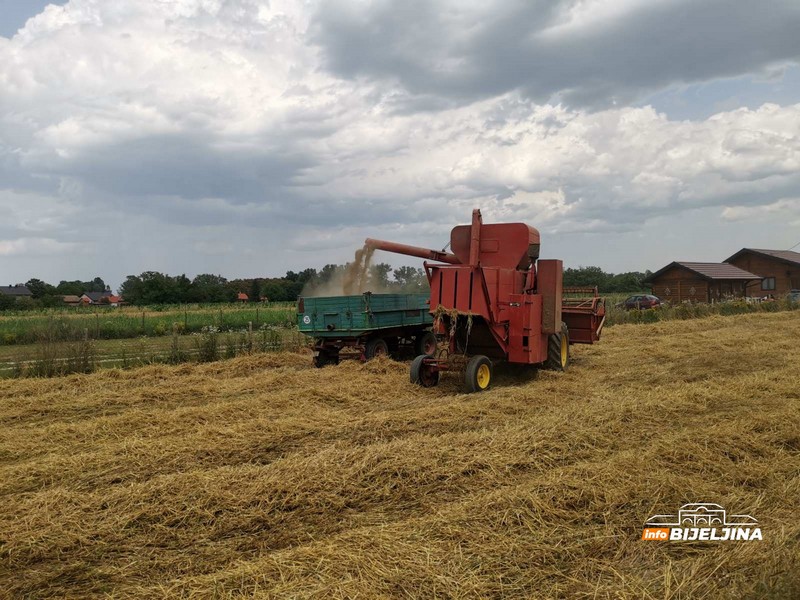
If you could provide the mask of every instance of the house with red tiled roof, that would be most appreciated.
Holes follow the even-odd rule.
[[[237,295],[237,301],[242,302],[248,302],[249,298],[247,294],[240,291]]]
[[[80,299],[83,304],[108,304],[108,298],[114,294],[109,290],[101,292],[94,291],[88,292],[84,292]]]

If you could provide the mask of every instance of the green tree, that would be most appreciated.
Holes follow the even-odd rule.
[[[651,272],[629,272],[617,274],[607,273],[599,267],[589,266],[590,267],[569,268],[564,270],[563,277],[563,283],[565,287],[597,287],[601,293],[622,292],[620,293],[643,291],[648,288],[642,282]]]
[[[264,282],[261,287],[261,292],[270,302],[280,302],[289,300],[286,287],[287,281],[282,279],[271,279]]]
[[[407,266],[403,266],[393,270],[393,277],[400,291],[404,293],[418,293],[427,291],[429,288],[428,280],[423,269]]]
[[[191,302],[192,290],[192,282],[184,273],[175,278],[177,293],[180,302],[185,303]]]
[[[154,271],[147,271],[138,276],[128,276],[120,288],[120,292],[128,303],[136,305],[159,304],[171,304],[185,301],[180,294],[177,278]]]
[[[326,264],[319,272],[314,281],[317,284],[324,284],[329,282],[341,275],[344,269],[344,266],[335,264]]]
[[[643,282],[647,275],[640,272],[627,272],[613,275],[610,280],[607,291],[610,292],[632,292],[641,291],[647,289]]]
[[[101,292],[106,291],[107,287],[103,279],[99,277],[95,277],[91,282],[86,282],[84,291]]]
[[[25,285],[31,292],[33,299],[40,299],[49,295],[55,295],[56,291],[55,287],[37,278],[31,278]]]
[[[250,285],[249,298],[251,302],[256,302],[260,301],[261,293],[261,284],[260,279],[254,278]]]
[[[138,305],[143,304],[144,291],[143,290],[143,283],[140,277],[132,275],[128,275],[118,290],[128,304]]]
[[[63,297],[56,295],[46,295],[37,300],[41,307],[49,308],[53,308],[58,307],[63,305]]]
[[[371,284],[378,290],[388,290],[391,286],[389,278],[389,274],[393,271],[391,265],[384,263],[378,263],[370,267],[370,276]]]
[[[600,267],[588,266],[589,267],[569,268],[565,269],[563,273],[563,285],[569,287],[597,287],[601,290],[606,290],[611,277],[611,275],[603,271]]]
[[[191,301],[196,302],[207,302],[211,303],[222,302],[233,302],[236,298],[236,291],[229,287],[227,279],[220,275],[206,274],[202,274],[195,277],[192,283]]]
[[[7,295],[0,293],[0,311],[13,310],[16,305],[16,301],[15,297]]]
[[[86,290],[84,282],[75,280],[76,281],[66,281],[62,280],[56,287],[56,293],[63,296],[68,295],[72,295],[81,296]]]

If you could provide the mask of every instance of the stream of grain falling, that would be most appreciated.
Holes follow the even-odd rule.
[[[342,290],[344,295],[351,295],[363,293],[366,289],[368,282],[371,261],[375,248],[366,245],[356,251],[354,261],[348,267],[344,276]]]

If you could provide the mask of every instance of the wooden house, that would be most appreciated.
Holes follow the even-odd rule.
[[[747,285],[760,281],[760,276],[726,263],[690,262],[673,262],[647,277],[645,282],[651,285],[652,293],[663,300],[674,304],[686,301],[697,302],[714,302],[720,300],[746,296]]]
[[[756,297],[772,296],[776,298],[784,297],[792,290],[800,290],[800,253],[791,251],[744,248],[728,258],[725,262],[758,275],[761,281],[751,282],[747,288],[747,296]]]

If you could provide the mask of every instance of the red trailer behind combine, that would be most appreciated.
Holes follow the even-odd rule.
[[[604,304],[595,291],[590,298],[563,300],[562,262],[558,260],[539,260],[540,236],[536,229],[522,223],[483,224],[480,210],[474,209],[471,225],[456,226],[451,230],[450,253],[372,239],[366,239],[366,245],[373,248],[438,261],[434,263],[423,262],[430,285],[430,307],[439,331],[447,335],[450,355],[462,354],[469,357],[465,371],[466,388],[472,392],[487,389],[492,381],[493,361],[546,366],[560,371],[569,367],[569,343],[593,343],[599,339],[605,316]],[[425,387],[437,385],[441,371],[449,369],[451,362],[442,356],[420,355],[411,364],[411,380]]]

